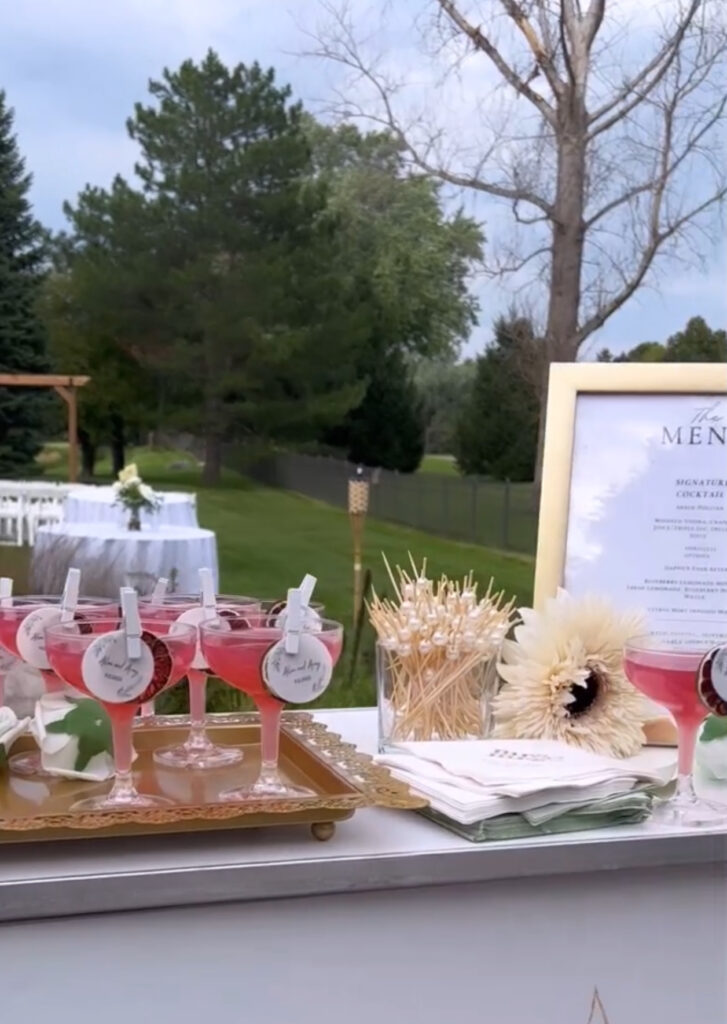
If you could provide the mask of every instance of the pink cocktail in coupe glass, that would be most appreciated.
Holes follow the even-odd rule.
[[[239,747],[223,746],[212,743],[206,731],[206,692],[208,668],[191,666],[187,672],[190,714],[190,731],[185,743],[158,749],[154,754],[154,761],[166,767],[189,768],[201,770],[231,766],[243,760],[243,751]],[[155,602],[148,598],[140,599],[139,605],[144,627],[154,634],[157,621],[166,624],[166,628],[191,609],[200,608],[200,597],[193,595],[171,595]],[[254,598],[224,595],[217,598],[219,613],[234,618],[245,618],[246,614],[259,611],[260,603]]]
[[[700,727],[711,711],[700,694],[698,686],[698,672],[706,652],[684,649],[659,638],[643,637],[628,643],[624,650],[624,667],[626,675],[636,689],[671,712],[676,723],[678,735],[678,766],[677,789],[673,798],[665,802],[655,813],[655,822],[662,824],[680,824],[690,826],[711,826],[727,822],[727,807],[720,808],[699,798],[695,791],[693,781],[693,767],[696,745]]]
[[[145,808],[168,805],[173,802],[160,796],[139,793],[134,784],[132,772],[133,747],[132,736],[134,719],[141,704],[146,700],[179,682],[186,674],[196,651],[197,633],[195,626],[176,624],[172,633],[169,629],[171,624],[155,623],[154,636],[149,636],[145,619],[141,615],[142,637],[149,640],[154,661],[154,677],[146,690],[136,698],[122,703],[101,700],[90,691],[85,681],[82,669],[83,657],[89,647],[100,635],[120,629],[118,619],[93,619],[86,623],[86,632],[80,633],[78,623],[59,624],[46,629],[46,649],[53,669],[68,685],[101,704],[109,716],[112,730],[115,777],[112,788],[108,794],[79,801],[71,809],[75,811],[97,811],[133,807]]]
[[[22,624],[30,613],[44,606],[61,609],[62,595],[47,596],[24,595],[6,598],[0,606],[0,647],[20,661],[24,661],[18,649],[18,632]],[[118,605],[112,599],[88,597],[77,599],[75,615],[77,620],[82,621],[100,616],[109,617],[117,611]],[[33,662],[24,662],[41,673],[47,694],[64,690],[64,685],[48,662],[43,646],[43,630],[39,634],[39,648]],[[9,759],[10,770],[16,775],[51,778],[42,768],[39,751],[15,755]]]
[[[309,797],[314,794],[310,789],[290,783],[281,776],[278,765],[279,755],[280,723],[284,702],[275,697],[267,688],[262,675],[262,663],[270,648],[283,639],[284,634],[282,628],[265,624],[271,620],[270,610],[252,617],[250,627],[236,629],[234,621],[217,619],[201,624],[199,628],[201,648],[211,671],[225,681],[251,698],[259,711],[261,726],[261,764],[259,776],[251,785],[221,793],[222,800],[237,801],[293,797]],[[314,634],[326,646],[334,667],[340,656],[343,644],[343,628],[340,623],[323,619]]]

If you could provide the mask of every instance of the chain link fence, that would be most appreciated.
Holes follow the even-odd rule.
[[[385,470],[373,470],[371,476],[369,515],[438,535],[485,546],[531,554],[536,550],[537,512],[532,484],[516,484],[473,477],[461,477],[430,473],[402,474]],[[275,453],[247,465],[245,472],[259,482],[269,486],[297,492],[346,509],[348,480],[355,472],[355,465],[337,458],[294,453]]]

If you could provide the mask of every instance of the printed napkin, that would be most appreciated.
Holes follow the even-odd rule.
[[[417,793],[429,799],[432,808],[463,824],[471,824],[503,815],[524,814],[559,806],[564,810],[616,797],[645,787],[660,788],[668,784],[674,773],[675,756],[673,751],[644,752],[631,759],[616,759],[594,754],[552,741],[524,740],[481,740],[402,744],[377,758]],[[547,810],[542,820],[553,815]]]
[[[114,775],[111,726],[105,710],[94,700],[87,698],[69,698],[62,694],[47,694],[37,701],[31,729],[40,749],[42,766],[48,773],[71,779],[80,779],[99,782],[107,780]]]

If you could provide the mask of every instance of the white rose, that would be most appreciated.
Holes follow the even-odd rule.
[[[141,483],[139,487],[139,492],[142,498],[150,502],[154,500],[155,496],[153,489],[148,485]]]
[[[121,470],[118,475],[118,480],[123,484],[128,483],[132,483],[139,480],[138,470],[136,464],[132,463]]]

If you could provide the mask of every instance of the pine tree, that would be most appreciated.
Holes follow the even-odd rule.
[[[534,336],[532,325],[528,319],[511,312],[508,317],[501,317],[494,323],[494,342],[477,358],[475,376],[469,397],[464,400],[455,439],[455,453],[459,469],[466,474],[476,474],[517,481],[530,481],[534,478],[538,424],[538,403],[536,391],[522,373],[523,363],[536,364],[539,343]]]
[[[35,311],[43,259],[42,228],[34,218],[28,199],[31,178],[19,153],[13,130],[13,110],[8,107],[4,91],[0,91],[0,373],[35,373],[46,371],[44,331]],[[41,392],[30,389],[0,388],[0,476],[18,476],[28,472],[41,446],[45,416],[46,396]]]

